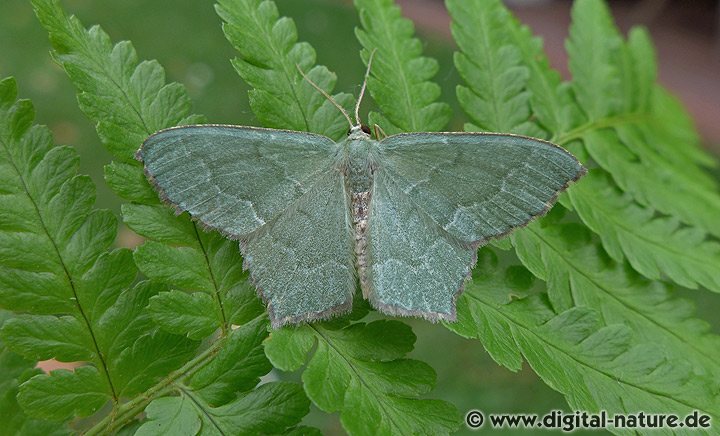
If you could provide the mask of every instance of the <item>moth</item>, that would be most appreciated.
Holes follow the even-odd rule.
[[[375,139],[359,119],[359,108],[367,79],[363,84],[355,111],[355,120],[324,91],[308,80],[340,109],[350,125],[348,136],[338,143],[325,136],[305,132],[227,125],[193,125],[166,129],[149,136],[135,156],[143,162],[146,176],[162,198],[180,213],[187,211],[193,219],[239,242],[245,267],[267,308],[273,327],[323,319],[349,312],[358,281],[364,297],[379,311],[388,315],[417,316],[433,321],[456,319],[456,301],[476,261],[477,248],[547,213],[561,192],[585,173],[585,169],[571,153],[550,142],[517,135],[489,133],[404,133],[381,138],[377,127]]]

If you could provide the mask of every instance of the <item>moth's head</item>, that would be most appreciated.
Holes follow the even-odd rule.
[[[347,133],[348,137],[354,138],[371,137],[371,131],[370,127],[364,124],[359,124],[350,127]]]

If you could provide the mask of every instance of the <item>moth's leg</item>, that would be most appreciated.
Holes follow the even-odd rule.
[[[378,124],[374,124],[373,127],[376,139],[379,140],[381,140],[388,137],[388,136],[385,132]],[[382,138],[381,139],[380,134],[382,134]]]

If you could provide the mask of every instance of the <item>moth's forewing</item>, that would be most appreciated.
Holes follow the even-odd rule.
[[[386,170],[404,192],[444,230],[465,242],[483,242],[505,234],[517,227],[525,225],[535,217],[544,214],[552,205],[561,191],[584,174],[585,170],[573,155],[560,147],[545,141],[517,135],[473,133],[415,133],[391,136],[381,142]]]
[[[170,203],[180,211],[188,211],[194,219],[231,237],[237,238],[250,233],[279,215],[295,200],[304,194],[331,163],[336,144],[327,137],[308,133],[235,126],[200,125],[173,128],[159,132],[149,137],[138,152],[138,156],[144,163],[147,176],[159,191],[164,200]]]

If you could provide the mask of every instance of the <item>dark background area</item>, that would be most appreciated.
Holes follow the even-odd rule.
[[[158,59],[166,69],[168,80],[184,83],[195,104],[195,111],[206,115],[211,122],[258,125],[248,107],[247,88],[228,62],[236,54],[223,35],[211,1],[142,0],[63,0],[66,10],[77,15],[85,25],[101,24],[115,42],[126,39],[133,41],[141,59]],[[718,2],[709,0],[620,0],[610,2],[615,17],[623,32],[636,23],[649,28],[657,46],[661,81],[683,100],[693,115],[707,147],[717,154],[720,150],[720,47]],[[91,175],[98,186],[98,206],[117,211],[120,202],[104,184],[101,169],[111,158],[99,142],[92,125],[77,108],[74,90],[64,73],[50,59],[47,35],[37,22],[27,0],[3,0],[0,4],[0,77],[17,76],[22,97],[31,98],[36,105],[38,122],[50,126],[57,143],[74,145],[81,153],[82,171]],[[465,340],[436,325],[413,320],[412,324],[419,339],[414,356],[431,364],[438,373],[438,389],[431,395],[451,401],[463,412],[474,407],[489,412],[545,413],[566,406],[561,396],[543,384],[529,368],[515,374],[495,364],[476,341]],[[300,38],[311,43],[318,52],[318,61],[338,73],[337,91],[357,93],[364,69],[358,55],[359,46],[353,34],[357,19],[350,0],[277,0],[281,13],[293,17],[298,25]],[[440,0],[400,0],[404,13],[415,21],[427,55],[437,58],[441,68],[436,80],[443,88],[443,99],[452,103],[458,78],[452,62],[453,44],[449,36],[449,20]],[[564,40],[568,33],[570,0],[516,0],[508,2],[520,19],[542,37],[553,65],[567,76]],[[688,297],[697,300],[704,319],[715,320],[718,307],[717,299],[708,292],[686,292]],[[315,411],[309,421],[330,434],[342,433],[337,419]],[[120,245],[133,245],[138,241],[129,231],[123,230]],[[464,120],[461,111],[454,105],[456,118],[449,129],[459,130]]]

